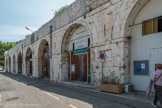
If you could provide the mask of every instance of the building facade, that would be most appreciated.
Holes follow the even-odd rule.
[[[162,42],[161,32],[162,30],[162,12],[161,10],[162,0],[77,0],[64,11],[56,16],[36,31],[29,37],[23,40],[16,46],[7,52],[5,54],[6,68],[6,72],[17,73],[24,75],[40,78],[48,78],[52,81],[56,82],[77,81],[90,83],[97,87],[99,86],[103,77],[106,78],[112,76],[122,84],[133,84],[135,90],[142,91],[146,91],[148,85],[153,73],[155,70],[155,64],[162,63],[162,48],[161,50]],[[103,52],[105,55],[103,64],[99,56]]]

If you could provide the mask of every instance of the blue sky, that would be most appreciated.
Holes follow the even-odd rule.
[[[32,33],[24,28],[27,27],[34,31],[36,30],[51,19],[53,18],[55,10],[57,10],[61,7],[67,4],[68,5],[75,1],[76,0],[0,0],[0,41],[6,41],[13,42],[18,41],[25,38],[25,35],[30,34]]]

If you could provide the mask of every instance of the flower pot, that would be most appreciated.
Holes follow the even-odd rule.
[[[119,94],[123,93],[124,89],[124,86],[122,85],[108,84],[101,84],[99,88],[101,90],[99,91],[106,92]]]

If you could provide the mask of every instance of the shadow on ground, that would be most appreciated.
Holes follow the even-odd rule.
[[[51,92],[52,92],[59,95],[65,96],[70,98],[75,99],[86,102],[87,103],[92,105],[93,107],[94,108],[118,108],[116,107],[125,108],[151,108],[150,105],[150,104],[137,100],[130,99],[114,96],[108,94],[100,93],[92,91],[82,88],[74,87],[63,84],[56,83],[50,82],[47,80],[43,79],[31,78],[20,75],[8,73],[2,72],[0,72],[0,75],[2,75],[10,78],[19,82],[21,82],[27,84],[28,86],[32,86],[40,89],[44,91]],[[115,107],[112,107],[113,106]]]

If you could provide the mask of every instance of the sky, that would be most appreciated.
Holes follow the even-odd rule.
[[[54,17],[54,12],[63,6],[68,5],[69,5],[75,1],[76,0],[0,0],[0,41],[7,42],[15,42],[24,39],[27,34],[31,34],[31,31],[26,30],[25,27],[27,27],[34,31],[38,30],[39,28],[47,22]]]

